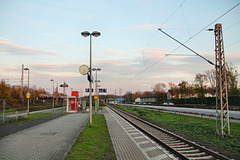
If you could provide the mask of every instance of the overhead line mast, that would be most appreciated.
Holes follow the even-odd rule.
[[[229,115],[228,96],[228,90],[227,75],[225,59],[223,41],[222,26],[221,24],[217,24],[216,23],[214,33],[215,31],[215,55],[216,67],[215,65],[216,71],[216,131],[219,135],[224,136],[228,134],[230,135],[230,126]]]
[[[217,24],[216,23],[214,33],[215,31],[215,64],[209,60],[199,54],[179,41],[168,34],[161,29],[157,29],[175,41],[194,53],[212,65],[214,65],[216,70],[216,131],[218,135],[224,136],[228,134],[230,135],[229,107],[228,104],[228,91],[227,74],[225,61],[224,48],[223,43],[222,26],[221,24]],[[214,29],[209,29],[210,31]]]

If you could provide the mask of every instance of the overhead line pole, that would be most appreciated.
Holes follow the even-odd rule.
[[[216,70],[216,131],[219,135],[224,136],[228,134],[230,135],[230,126],[229,115],[228,96],[228,90],[227,75],[225,59],[223,41],[222,29],[222,25],[221,24],[217,24],[216,23],[214,32],[215,36],[215,50]]]

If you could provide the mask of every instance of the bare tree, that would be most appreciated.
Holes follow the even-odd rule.
[[[188,96],[189,94],[189,85],[187,81],[182,81],[182,82],[178,84],[179,88],[179,93],[180,91],[181,98],[184,98]]]
[[[173,98],[174,98],[178,99],[179,97],[179,92],[178,85],[174,84],[173,82],[169,82],[168,84],[170,88],[170,90],[169,91]]]
[[[228,64],[226,65],[227,75],[228,86],[230,90],[229,91],[230,95],[238,95],[240,92],[240,90],[238,88],[238,76],[240,75],[237,70],[236,67],[231,65],[231,62],[228,66]]]
[[[154,94],[161,93],[166,93],[165,87],[166,89],[166,84],[164,83],[157,83],[157,85],[156,83],[154,87],[152,87],[153,91]]]
[[[195,83],[195,89],[198,94],[198,97],[204,97],[206,92],[207,92],[207,84],[206,86],[207,79],[205,74],[202,74],[198,73],[197,75],[196,73],[195,80],[196,85]]]

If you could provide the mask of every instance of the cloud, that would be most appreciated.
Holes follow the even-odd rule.
[[[106,50],[105,53],[108,53],[114,55],[121,55],[127,53],[119,50],[115,50],[111,48],[101,45],[94,45],[94,47],[102,48],[102,49]]]
[[[60,54],[60,52],[44,50],[34,48],[25,46],[17,45],[14,44],[8,41],[10,40],[5,38],[0,38],[0,52],[6,52],[11,54],[22,55],[34,55],[43,54],[52,55],[56,55]]]
[[[0,72],[16,72],[17,68],[15,67],[10,66],[8,67],[0,68]]]

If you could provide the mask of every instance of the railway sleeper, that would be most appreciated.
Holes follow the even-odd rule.
[[[204,153],[206,152],[200,152],[198,153],[184,154],[183,155],[187,157],[199,157],[208,156],[209,154]]]
[[[163,136],[165,137],[159,137],[160,140],[171,141],[176,141],[177,139],[167,136]]]
[[[160,140],[163,142],[168,144],[179,143],[183,143],[181,141],[177,140]]]
[[[183,142],[175,143],[171,143],[165,142],[165,144],[173,146],[177,146],[187,144]]]
[[[198,149],[194,149],[192,150],[187,150],[179,151],[180,153],[184,154],[193,153],[197,153],[201,151]]]
[[[190,145],[186,144],[182,145],[168,145],[175,149],[176,148],[183,148],[190,147]]]
[[[184,148],[174,148],[175,150],[180,151],[186,151],[196,149],[193,147],[186,147]]]
[[[206,160],[217,159],[210,155],[202,157],[191,157],[190,160]]]

